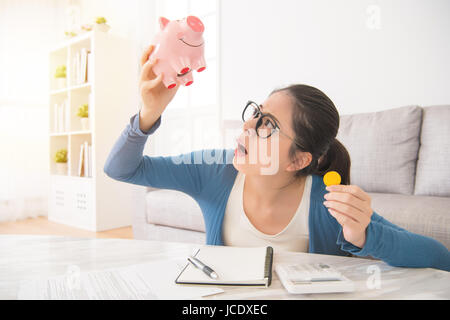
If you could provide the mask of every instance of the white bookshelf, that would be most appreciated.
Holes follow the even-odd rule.
[[[49,220],[79,228],[92,231],[101,231],[131,225],[132,212],[137,209],[136,186],[111,180],[103,171],[103,167],[111,149],[130,117],[130,106],[135,100],[135,92],[132,85],[135,77],[134,58],[131,44],[125,39],[113,34],[96,31],[92,31],[64,42],[49,52],[49,80],[50,84],[49,101],[49,169],[50,175]],[[77,73],[72,59],[83,49],[90,51],[89,76],[86,81],[76,82]],[[91,147],[91,176],[79,176],[80,149],[86,141]],[[63,174],[57,174],[54,156],[58,149],[68,149],[68,170]],[[89,130],[82,130],[81,123],[77,115],[79,105],[89,103]],[[57,66],[66,64],[67,84],[65,88],[58,88],[54,75]],[[55,104],[61,105],[66,101],[66,117],[63,118],[64,128],[56,127],[55,123],[58,113],[55,108]]]

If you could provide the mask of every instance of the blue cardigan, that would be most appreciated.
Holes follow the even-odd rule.
[[[161,157],[142,156],[147,137],[160,128],[161,116],[148,132],[142,132],[139,127],[139,113],[133,115],[112,149],[104,166],[104,172],[110,177],[116,180],[133,184],[158,188],[178,190],[191,196],[199,205],[203,214],[206,232],[206,241],[208,245],[224,245],[222,237],[222,226],[226,205],[237,174],[232,162],[234,155],[234,149],[212,149],[196,151],[177,156]],[[321,177],[313,174],[309,214],[309,252],[318,254],[369,256],[380,259],[393,266],[410,267],[430,267],[450,271],[450,253],[444,245],[432,238],[410,232],[393,224],[374,212],[366,231],[366,242],[363,248],[356,247],[344,239],[341,226],[329,213],[323,202],[327,191]]]

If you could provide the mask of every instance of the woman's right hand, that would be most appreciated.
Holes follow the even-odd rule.
[[[167,89],[162,81],[163,74],[156,76],[153,70],[154,65],[158,62],[158,59],[149,60],[149,57],[154,49],[154,45],[150,45],[148,49],[143,54],[141,58],[141,64],[142,68],[141,72],[139,85],[142,102],[142,108],[140,111],[140,129],[145,132],[149,130],[158,119],[162,113],[174,97],[179,87],[179,85],[172,89]]]

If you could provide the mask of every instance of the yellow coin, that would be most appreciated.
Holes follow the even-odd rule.
[[[341,176],[335,171],[330,171],[325,174],[323,178],[324,183],[326,186],[335,185],[339,185],[341,182]]]

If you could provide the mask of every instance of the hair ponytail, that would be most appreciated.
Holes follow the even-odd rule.
[[[334,138],[322,156],[318,160],[317,166],[313,173],[321,176],[325,175],[328,171],[335,171],[339,173],[341,177],[341,184],[348,185],[350,184],[350,170],[351,162],[349,154],[347,150],[341,142],[335,138]]]
[[[298,84],[279,89],[272,91],[271,95],[276,92],[286,91],[292,99],[293,105],[293,116],[292,123],[295,134],[295,140],[289,152],[290,158],[295,159],[297,151],[311,153],[312,157],[311,163],[304,168],[296,172],[295,176],[300,177],[312,174],[322,176],[331,171],[335,171],[339,173],[341,177],[341,184],[350,185],[350,170],[351,162],[349,154],[344,145],[336,139],[339,126],[339,114],[334,104],[323,92],[316,88],[310,86]]]

